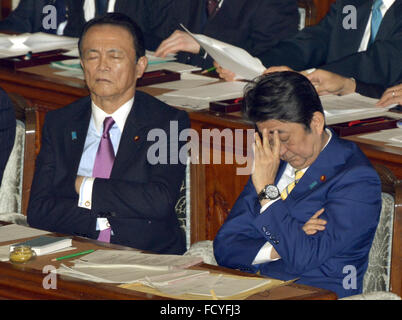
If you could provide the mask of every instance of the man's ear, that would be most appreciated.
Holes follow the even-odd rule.
[[[321,135],[323,133],[325,126],[325,118],[323,113],[317,111],[315,112],[314,113],[310,124],[310,128],[314,131]]]
[[[148,60],[146,56],[143,56],[138,59],[136,67],[136,74],[137,72],[136,78],[138,79],[142,77],[148,65]]]

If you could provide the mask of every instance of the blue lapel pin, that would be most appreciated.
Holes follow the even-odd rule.
[[[77,134],[74,130],[72,133],[71,131],[72,140],[74,140],[72,141],[77,140]]]
[[[310,184],[309,189],[310,187],[310,190],[314,188],[317,184],[317,183],[315,180],[314,182]]]

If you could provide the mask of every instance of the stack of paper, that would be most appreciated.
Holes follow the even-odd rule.
[[[354,120],[369,118],[376,115],[384,114],[395,105],[391,105],[385,108],[375,106],[378,100],[363,96],[357,93],[342,96],[330,95],[321,96],[320,99],[324,109],[327,122],[327,124],[331,124],[344,122]]]
[[[49,234],[50,232],[23,226],[22,225],[10,224],[11,225],[0,226],[0,243],[2,242],[11,241],[38,236],[44,235],[45,234]]]
[[[159,99],[172,106],[180,106],[193,109],[205,109],[209,107],[209,102],[243,97],[243,91],[246,84],[245,82],[221,82],[194,88],[183,89],[166,93],[156,97]]]
[[[391,146],[402,148],[402,128],[397,127],[399,128],[395,128],[386,130],[382,130],[377,132],[361,135],[359,136],[362,138],[381,142],[386,145]]]
[[[0,58],[13,57],[13,56],[22,55],[32,52],[34,53],[47,51],[51,50],[62,49],[72,50],[71,49],[77,48],[78,38],[74,38],[38,32],[39,33],[26,33],[18,35],[10,35],[0,34]]]
[[[150,65],[154,65],[161,64],[173,61],[177,60],[176,59],[176,55],[174,54],[170,54],[168,55],[164,58],[155,56],[153,51],[146,50],[146,56],[148,60],[148,64]]]
[[[189,256],[171,255],[145,254],[134,251],[110,250],[98,250],[94,252],[74,261],[74,266],[70,268],[62,264],[56,273],[66,275],[96,282],[115,283],[131,283],[146,279],[146,277],[151,277],[169,274],[175,277],[187,276],[187,273],[183,273],[183,269],[202,262],[202,258]]]
[[[271,280],[262,278],[252,277],[236,277],[220,274],[211,274],[208,272],[204,272],[185,277],[174,279],[174,277],[165,281],[158,281],[158,279],[153,278],[139,281],[140,283],[157,289],[161,292],[170,296],[192,295],[209,297],[212,296],[222,299],[234,296],[260,288],[264,287],[270,284]]]
[[[166,89],[175,90],[195,88],[208,84],[210,84],[218,81],[218,79],[200,75],[189,73],[182,73],[181,75],[181,79],[177,81],[173,81],[161,83],[153,85],[150,86],[150,87]]]

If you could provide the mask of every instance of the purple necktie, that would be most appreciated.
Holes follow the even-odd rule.
[[[109,132],[115,122],[112,117],[106,117],[104,121],[103,132],[101,139],[96,156],[93,171],[93,177],[97,178],[101,178],[108,179],[111,173],[115,157],[113,146],[111,141]],[[98,240],[105,242],[110,242],[111,229],[110,227],[101,231],[99,235]]]

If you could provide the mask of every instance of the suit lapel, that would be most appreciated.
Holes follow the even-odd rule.
[[[111,177],[119,177],[123,176],[127,165],[131,165],[138,153],[144,143],[146,143],[147,135],[150,125],[140,96],[136,95],[134,104],[127,118],[123,131],[111,174]]]
[[[69,125],[66,126],[65,133],[66,156],[71,166],[71,172],[77,172],[83,151],[84,147],[90,120],[91,116],[91,107],[90,98],[84,100],[83,105],[82,111],[76,114]]]
[[[377,34],[376,39],[384,39],[388,37],[389,35],[398,24],[397,23],[401,21],[402,15],[400,14],[402,11],[402,1],[398,0],[396,0],[392,6],[389,9],[384,16]]]

